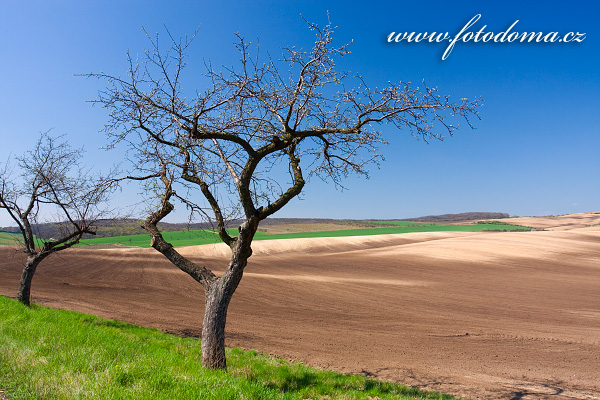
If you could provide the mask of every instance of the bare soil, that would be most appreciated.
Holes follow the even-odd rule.
[[[591,212],[587,213],[582,213],[543,217],[514,217],[501,220],[501,221],[514,224],[530,226],[537,229],[558,230],[568,230],[586,228],[589,230],[598,230],[600,226],[600,212]]]
[[[254,349],[318,367],[365,375],[470,398],[491,399],[600,399],[600,227],[584,227],[576,223],[571,230],[560,220],[560,230],[529,232],[444,232],[358,237],[256,241],[251,261],[231,304],[228,319],[227,345]],[[47,306],[76,310],[192,336],[200,334],[203,309],[202,287],[151,249],[76,249],[49,257],[39,268],[32,286],[33,302]],[[0,250],[0,294],[15,296],[23,260],[22,254],[6,247]],[[227,249],[218,245],[181,248],[181,252],[219,272],[227,265]],[[536,221],[540,226],[553,227],[548,221]]]

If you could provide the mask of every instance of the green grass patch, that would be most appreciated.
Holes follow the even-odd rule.
[[[12,233],[6,232],[0,232],[0,245],[19,245],[23,242],[23,238],[21,234]]]
[[[190,230],[188,231],[183,231],[163,232],[163,237],[175,246],[187,246],[204,244],[219,243],[220,239],[215,231],[209,230]],[[121,244],[122,245],[140,247],[150,247],[150,236],[147,234],[140,234],[136,235],[131,235],[107,237],[84,239],[81,240],[79,245]],[[229,229],[231,235],[237,234],[237,230]]]
[[[0,296],[0,390],[10,399],[256,399],[454,399],[450,396],[426,392],[396,384],[361,377],[314,369],[298,363],[292,363],[255,352],[236,349],[227,349],[228,372],[208,370],[201,367],[201,349],[199,339],[181,338],[150,329],[79,313],[36,306],[26,307],[14,300]]]
[[[0,232],[0,245],[18,246],[22,246],[24,242],[23,241],[23,237],[21,233],[4,232]],[[34,241],[36,246],[43,246],[43,241],[39,239],[34,235]]]
[[[520,226],[494,222],[488,223],[480,223],[465,225],[451,225],[408,223],[401,221],[380,221],[385,223],[392,222],[400,222],[400,225],[388,226],[377,228],[364,228],[328,231],[306,232],[279,234],[272,234],[260,231],[256,233],[255,240],[332,237],[357,236],[421,232],[454,231],[527,231],[531,228]],[[186,246],[217,243],[221,242],[215,231],[209,230],[189,230],[191,231],[167,232],[163,233],[164,238],[174,246]],[[81,240],[80,245],[109,244],[117,244],[140,247],[150,247],[150,237],[146,234],[121,236],[87,239]],[[234,237],[237,233],[237,229],[228,229],[229,234]]]
[[[360,236],[390,234],[421,232],[456,231],[467,232],[473,232],[506,230],[517,231],[529,230],[529,228],[513,225],[480,224],[462,225],[450,225],[425,224],[421,225],[416,225],[396,226],[381,228],[368,228],[328,231],[296,233],[271,235],[267,237],[257,237],[256,240],[271,239],[302,238],[329,237]]]

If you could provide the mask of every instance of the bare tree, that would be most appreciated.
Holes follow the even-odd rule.
[[[74,149],[65,142],[60,142],[46,131],[38,140],[34,149],[16,159],[20,175],[14,176],[14,166],[9,158],[0,172],[0,208],[5,209],[18,226],[22,236],[22,242],[18,242],[27,256],[17,295],[18,300],[25,305],[30,305],[31,283],[37,267],[44,259],[53,253],[67,249],[78,243],[84,234],[95,234],[94,224],[102,214],[98,207],[106,200],[111,188],[106,179],[92,177],[79,163],[82,156],[82,149]],[[60,236],[45,239],[36,234],[36,225],[41,222],[41,218],[48,218],[59,225]]]
[[[193,38],[174,39],[169,33],[170,44],[166,52],[159,44],[159,38],[148,37],[152,46],[138,61],[128,55],[130,67],[126,78],[102,73],[86,75],[106,80],[108,89],[100,92],[97,102],[110,110],[110,121],[105,128],[115,144],[126,141],[135,156],[135,172],[126,178],[143,181],[155,200],[143,227],[151,236],[151,245],[175,265],[202,285],[205,290],[205,310],[202,332],[202,362],[205,367],[226,369],[224,342],[226,318],[229,302],[239,284],[252,251],[251,244],[260,222],[278,211],[301,193],[307,178],[314,175],[339,185],[342,179],[352,173],[366,175],[368,164],[377,164],[382,158],[377,149],[385,142],[377,126],[382,123],[390,123],[423,139],[441,139],[444,132],[451,134],[457,128],[447,122],[449,117],[477,117],[479,102],[462,99],[456,103],[438,95],[433,87],[412,87],[409,83],[389,84],[382,88],[370,88],[361,77],[335,71],[334,59],[348,54],[347,45],[333,47],[331,23],[323,28],[308,23],[309,30],[316,34],[314,45],[309,52],[287,47],[281,60],[276,61],[268,57],[263,62],[257,49],[250,54],[250,46],[238,35],[239,66],[219,72],[207,62],[200,75],[207,89],[195,92],[184,89],[186,53]],[[197,264],[184,257],[163,238],[157,224],[174,210],[176,201],[185,205],[191,212],[214,221],[219,238],[231,248],[231,258],[223,276],[218,276],[205,266]],[[227,221],[235,217],[244,220],[236,231],[227,228]]]

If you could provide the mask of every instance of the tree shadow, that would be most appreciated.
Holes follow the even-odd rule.
[[[202,330],[200,329],[188,328],[183,328],[179,329],[167,329],[163,331],[168,334],[184,338],[194,338],[199,339],[201,338]]]
[[[269,382],[266,386],[286,393],[291,392],[299,391],[307,387],[316,386],[319,382],[319,378],[315,374],[308,372],[304,372],[300,373],[293,373],[287,374],[279,379],[275,382]]]
[[[539,398],[539,396],[558,396],[562,394],[564,390],[558,387],[547,384],[536,384],[543,388],[549,390],[540,390],[542,391],[525,389],[524,390],[518,391],[511,393],[512,398],[511,396],[510,400],[520,400],[526,397],[531,396],[534,398]]]
[[[116,328],[120,329],[133,328],[138,328],[138,326],[132,324],[127,322],[115,320],[107,320],[93,317],[89,318],[85,317],[81,319],[82,323],[90,324],[98,326],[103,326]]]
[[[356,376],[362,376],[366,378],[357,380],[351,379],[347,375],[335,373],[325,378],[320,374],[315,373],[308,371],[298,371],[284,367],[276,371],[272,371],[271,381],[267,383],[263,381],[264,385],[272,389],[279,390],[285,393],[294,392],[300,392],[307,388],[312,387],[316,389],[314,394],[335,397],[338,391],[348,391],[356,393],[364,393],[364,396],[370,395],[376,398],[380,396],[403,396],[407,398],[434,398],[442,400],[447,400],[456,399],[455,397],[448,395],[426,391],[419,388],[386,381],[377,380],[377,374],[389,368],[384,368],[374,372],[363,370]]]

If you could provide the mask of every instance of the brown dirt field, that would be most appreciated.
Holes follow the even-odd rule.
[[[471,398],[490,399],[600,399],[600,227],[594,229],[503,233],[444,232],[319,239],[296,239],[255,242],[254,254],[231,304],[228,321],[228,345],[255,349],[327,369],[366,375]],[[43,305],[86,312],[189,335],[200,334],[204,297],[200,286],[151,249],[78,249],[52,256],[40,266],[32,287],[33,301]],[[3,247],[0,265],[0,294],[15,296],[23,255]],[[181,252],[219,271],[226,263],[226,250],[220,245],[181,248]]]

